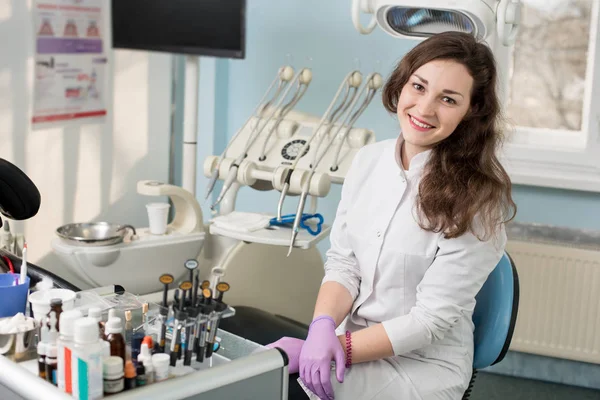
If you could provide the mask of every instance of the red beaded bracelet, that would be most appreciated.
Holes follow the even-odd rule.
[[[352,364],[352,345],[351,332],[347,330],[345,335],[346,337],[346,365],[345,363],[346,368],[349,368]]]

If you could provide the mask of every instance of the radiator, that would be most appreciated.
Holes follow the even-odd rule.
[[[600,364],[600,242],[593,240],[599,248],[595,249],[576,247],[567,242],[546,243],[512,238],[509,231],[509,239],[507,250],[514,262],[519,275],[520,287],[520,301],[517,322],[511,345],[511,350],[553,357]],[[573,240],[579,240],[580,236],[574,236]]]

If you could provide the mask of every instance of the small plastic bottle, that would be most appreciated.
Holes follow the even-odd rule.
[[[48,328],[45,324],[41,328],[40,336],[40,340],[37,347],[38,355],[38,376],[43,379],[46,379],[46,361],[45,363],[48,334]]]
[[[167,380],[169,377],[169,370],[170,358],[169,354],[163,353],[157,353],[152,356],[152,363],[154,368],[155,376],[155,382],[159,382]]]
[[[103,364],[103,380],[104,384],[103,386],[105,395],[109,395],[119,393],[124,390],[124,373],[123,360],[119,357],[113,356],[104,359]]]
[[[58,322],[56,318],[56,314],[53,310],[49,314],[48,324],[52,327],[49,331],[48,336],[48,341],[46,346],[45,369],[45,374],[46,380],[54,385],[57,385],[57,375],[56,371],[57,367],[57,348],[56,344],[58,336],[58,333],[56,329]]]
[[[88,317],[93,319],[97,321],[99,325],[100,334],[100,338],[104,338],[104,325],[105,325],[102,320],[102,311],[101,309],[97,307],[93,307],[88,310]]]
[[[53,344],[52,342],[47,345],[45,361],[45,371],[46,379],[51,383],[57,387],[57,346],[55,342]]]
[[[125,390],[135,389],[136,385],[136,370],[131,360],[127,360],[125,364],[124,379]]]
[[[136,387],[139,387],[146,386],[147,382],[145,368],[143,362],[139,362],[137,363],[136,372]]]
[[[116,356],[121,357],[122,361],[126,359],[126,351],[125,340],[122,334],[122,330],[121,319],[117,317],[113,317],[106,322],[105,327],[105,339],[110,345],[110,356]]]
[[[143,364],[145,371],[145,377],[146,385],[154,383],[155,380],[154,375],[154,368],[152,362],[152,355],[150,351],[149,347],[145,339],[141,346],[141,350],[138,359],[138,365]],[[139,377],[139,371],[138,374]]]
[[[75,345],[73,359],[73,396],[77,399],[95,400],[103,397],[103,371],[102,348],[101,340],[99,338],[99,329],[98,324],[94,319],[88,318],[81,318],[75,322]]]
[[[73,394],[73,377],[72,372],[73,352],[75,344],[74,339],[74,326],[76,320],[83,318],[83,316],[81,312],[77,310],[67,310],[61,314],[60,321],[61,329],[57,344],[57,350],[58,354],[57,358],[58,362],[57,367],[57,384],[60,389],[69,394]]]

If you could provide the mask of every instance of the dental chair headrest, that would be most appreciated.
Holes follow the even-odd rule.
[[[41,196],[36,186],[23,171],[11,163],[5,160],[0,158],[0,213],[9,219],[18,220],[24,220],[32,217],[36,215],[39,209],[41,201]],[[2,226],[1,219],[0,226]]]

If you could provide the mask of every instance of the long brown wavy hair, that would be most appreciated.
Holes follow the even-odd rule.
[[[500,126],[500,105],[496,90],[497,82],[497,72],[494,58],[490,49],[469,34],[456,32],[447,32],[432,36],[417,45],[401,59],[386,83],[383,92],[383,104],[390,113],[396,114],[398,102],[402,90],[415,71],[423,65],[435,60],[452,60],[465,66],[474,80],[472,89],[470,109],[451,135],[434,146],[419,186],[416,208],[421,217],[419,223],[423,229],[435,232],[443,232],[446,238],[457,238],[469,230],[481,239],[490,237],[496,232],[499,224],[510,221],[516,215],[516,205],[512,199],[510,178],[496,157],[496,151],[502,144],[503,136]],[[475,227],[475,216],[478,220]]]

